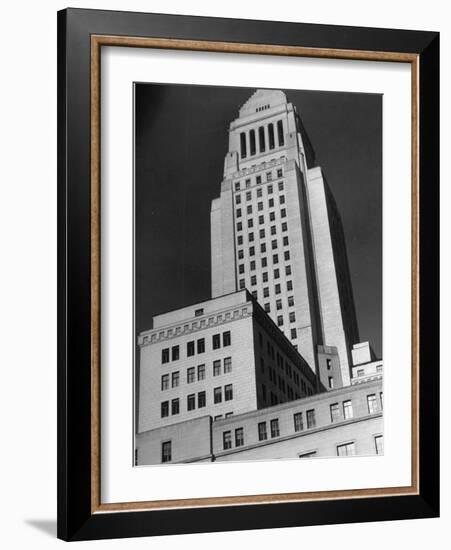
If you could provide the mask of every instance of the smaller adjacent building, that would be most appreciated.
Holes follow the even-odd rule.
[[[153,329],[140,334],[138,341],[140,348],[140,373],[138,421],[137,430],[139,439],[141,433],[209,415],[215,421],[312,395],[322,388],[315,375],[302,357],[247,290],[242,290],[174,311],[155,316],[153,320]]]

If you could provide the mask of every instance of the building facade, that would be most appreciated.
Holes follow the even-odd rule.
[[[342,224],[337,206],[320,168],[316,166],[314,152],[297,110],[280,90],[257,90],[239,110],[239,115],[229,126],[229,144],[219,196],[211,204],[211,299],[153,317],[153,328],[139,335],[140,363],[135,449],[137,464],[327,456],[383,453],[382,397],[382,361],[376,359],[368,342],[360,343]]]

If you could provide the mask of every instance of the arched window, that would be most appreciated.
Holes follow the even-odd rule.
[[[279,120],[277,123],[278,143],[280,147],[284,145],[284,137],[283,124],[282,120]]]
[[[274,127],[274,126],[271,122],[268,126],[269,145],[269,149],[274,149],[275,147]]]
[[[247,154],[246,141],[246,135],[243,131],[241,134],[240,132],[240,142],[241,154],[241,158],[246,158]]]
[[[256,145],[255,132],[252,128],[249,133],[250,141],[250,156],[252,156],[256,154]]]
[[[265,152],[265,138],[264,127],[260,126],[258,130],[259,138],[259,151],[261,152]]]

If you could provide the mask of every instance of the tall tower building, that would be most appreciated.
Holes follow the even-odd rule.
[[[238,116],[229,126],[229,149],[226,155],[220,196],[212,201],[211,222],[212,298],[247,288],[296,347],[326,388],[350,385],[351,349],[359,338],[342,224],[336,204],[320,167],[315,166],[315,154],[295,106],[288,102],[285,93],[275,90],[257,90],[241,108]]]

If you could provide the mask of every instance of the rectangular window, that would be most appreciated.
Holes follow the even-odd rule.
[[[179,398],[175,398],[177,399],[172,399],[171,404],[171,413],[172,415],[176,415],[179,414],[180,410],[180,407]]]
[[[281,292],[281,288],[280,284],[276,284],[275,287],[275,294],[280,294]]]
[[[264,401],[266,401],[267,396],[266,387],[263,383],[262,386],[262,396]]]
[[[269,215],[270,221],[270,222],[275,221],[275,214],[274,212],[270,212],[270,217]]]
[[[266,313],[269,313],[270,311],[270,303],[265,303],[264,305],[264,309]]]
[[[242,214],[241,208],[237,208],[236,211],[236,217],[239,218],[243,215]]]
[[[172,373],[172,387],[179,387],[180,375],[179,371],[176,371]]]
[[[283,316],[281,315],[280,314],[277,318],[277,324],[278,326],[282,326],[283,324]]]
[[[252,156],[256,154],[256,145],[255,132],[252,128],[249,133],[250,145],[250,156]]]
[[[231,345],[231,332],[229,331],[227,331],[223,333],[223,346],[226,347]]]
[[[282,230],[283,232],[287,231],[288,227],[287,226],[287,222],[283,222],[281,228],[282,226]]]
[[[375,449],[377,455],[383,455],[384,453],[383,436],[381,435],[379,435],[374,437]]]
[[[205,351],[205,339],[203,338],[197,340],[197,352],[198,354],[206,352]]]
[[[274,126],[271,122],[268,126],[268,133],[269,145],[269,149],[274,149],[275,147],[275,141]]]
[[[300,413],[295,413],[293,419],[294,417],[294,428],[295,432],[298,432],[303,430],[303,421],[302,412],[298,412]]]
[[[259,148],[260,152],[265,152],[265,138],[264,127],[260,126],[258,129],[259,143]]]
[[[279,424],[279,420],[277,419],[273,419],[270,421],[271,437],[272,438],[277,437],[280,435]]]
[[[283,245],[286,246],[289,244],[288,236],[284,236],[283,239]]]
[[[245,180],[245,187],[248,188],[251,186],[251,181],[249,178]]]
[[[213,363],[213,376],[217,376],[221,374],[221,361],[219,360],[215,360]]]
[[[240,195],[236,195],[235,199],[235,203],[237,204],[241,204],[241,197]]]
[[[260,249],[261,253],[265,253],[266,251],[266,245],[267,244],[263,243],[260,245]]]
[[[225,414],[225,418],[231,418],[229,417],[233,416],[233,412],[229,412]]]
[[[278,264],[279,262],[279,258],[277,254],[276,254],[274,255],[273,256],[273,264]]]
[[[284,254],[284,259],[285,261],[289,261],[290,259],[290,253],[289,251],[285,251]]]
[[[287,281],[287,289],[288,291],[292,291],[293,289],[293,284],[291,280],[289,281]]]
[[[240,279],[239,283],[239,287],[240,289],[244,289],[245,287],[245,281],[244,279]]]
[[[259,234],[259,235],[261,239],[265,238],[265,231],[264,229],[260,229]]]
[[[295,312],[290,312],[289,315],[289,320],[291,323],[296,321],[296,319]]]
[[[235,185],[235,191],[240,191],[240,182],[236,182]]]
[[[281,210],[281,217],[284,218],[286,217],[286,209],[284,208],[282,209]]]
[[[252,260],[250,263],[250,269],[251,271],[255,271],[256,267],[256,263],[255,260]]]
[[[161,389],[162,391],[170,389],[169,388],[169,374],[164,374],[166,375],[161,376]]]
[[[200,364],[202,365],[198,365],[197,370],[197,377],[198,381],[206,379],[205,378],[205,364]]]
[[[293,330],[292,328],[290,332],[291,336],[291,339],[296,339],[297,337],[297,331],[294,327]]]
[[[252,276],[251,277],[251,285],[254,286],[257,284],[257,279],[255,275],[254,275]]]
[[[263,268],[267,267],[267,259],[268,258],[264,257],[261,259],[261,263],[262,267]]]
[[[256,299],[258,298],[258,294],[257,290],[253,290],[252,292],[252,296]]]
[[[347,400],[343,402],[343,415],[345,419],[349,419],[353,418],[353,411],[352,402],[351,400]]]
[[[266,422],[262,422],[258,423],[258,435],[259,441],[262,441],[267,440],[267,426]]]
[[[249,256],[254,256],[255,254],[255,247],[253,246],[252,245],[249,249]]]
[[[214,402],[215,404],[223,402],[222,401],[222,388],[220,387],[216,387],[218,388],[214,388]]]
[[[271,226],[270,230],[271,234],[271,235],[275,235],[277,231],[276,226]]]
[[[313,409],[306,411],[307,427],[308,428],[314,428],[316,425],[315,410]]]
[[[220,334],[214,334],[212,337],[212,346],[214,350],[219,349],[221,345],[221,341]],[[239,267],[241,268],[242,266],[244,271],[244,265],[243,265]]]
[[[367,399],[368,413],[371,414],[378,412],[377,404],[376,399],[376,395],[374,394],[369,394],[371,395],[367,395]]]
[[[239,267],[239,274],[243,274],[245,270],[245,268],[244,264],[240,264]]]
[[[237,243],[239,246],[243,245],[243,236],[241,235],[240,234],[237,238]]]
[[[223,433],[223,448],[224,450],[231,449],[232,446],[231,431],[226,431],[224,432]]]
[[[172,361],[178,360],[179,358],[179,346],[177,345],[178,346],[173,346],[171,352],[172,357]]]
[[[169,415],[169,401],[165,401],[161,403],[161,416],[162,418],[170,416]]]
[[[271,245],[271,246],[273,250],[277,249],[277,240],[272,240]]]
[[[278,120],[277,123],[277,131],[278,141],[279,147],[284,146],[284,135],[283,124],[282,120]]]
[[[279,200],[280,202],[280,204],[285,204],[285,196],[283,195],[281,195]]]
[[[274,206],[274,200],[272,197],[270,200],[269,198],[269,202],[268,204],[269,208],[275,207]]]
[[[240,148],[241,158],[246,158],[247,156],[246,133],[242,132],[240,134]]]
[[[193,367],[191,367],[187,369],[187,384],[195,382],[195,368]]]
[[[257,198],[263,197],[262,196],[262,190],[263,189],[259,188],[257,190]],[[256,184],[261,183],[261,181],[260,182],[258,180],[259,176],[257,176],[257,179]],[[261,177],[260,179],[261,180]]]
[[[329,376],[328,379],[328,385],[329,389],[333,389],[334,387],[334,381],[333,377]]]
[[[232,359],[231,357],[227,357],[225,358],[224,359],[224,374],[230,373],[232,370]]]
[[[280,277],[280,271],[279,269],[275,269],[273,274],[274,278],[275,279],[279,279]]]
[[[162,442],[161,453],[161,462],[163,463],[170,462],[172,459],[172,446],[171,441],[164,441],[166,442]]]
[[[262,182],[261,176],[259,175],[260,176],[256,176],[256,184],[261,184]]]
[[[293,296],[289,296],[288,299],[288,305],[291,306],[289,307],[294,306],[294,298]]]
[[[242,231],[242,222],[238,222],[237,225],[237,231]]]
[[[277,299],[276,302],[276,308],[277,310],[281,310],[282,308],[282,301],[281,299]]]
[[[195,394],[189,394],[187,397],[187,410],[190,411],[195,409]]]
[[[331,422],[337,422],[340,418],[340,412],[338,403],[334,403],[330,405],[330,412]]]
[[[206,406],[206,392],[204,391],[198,393],[198,408],[202,408]]]
[[[252,205],[248,205],[247,208],[247,214],[252,214]]]
[[[168,363],[170,359],[169,358],[169,348],[166,348],[162,350],[162,363]]]
[[[238,447],[243,446],[244,444],[244,432],[243,428],[239,428],[235,429],[235,446]]]
[[[233,385],[231,384],[229,384],[224,387],[224,393],[225,401],[229,401],[233,399]]]
[[[269,181],[267,182],[272,181],[272,172],[267,172],[266,175],[266,180]],[[270,186],[268,186],[268,193],[272,193],[273,190],[272,185]]]
[[[263,209],[263,202],[258,202],[257,208],[258,206],[258,211],[262,211]]]
[[[260,226],[262,224],[264,224],[264,216],[262,215],[260,215],[258,219],[259,221]]]
[[[187,343],[187,356],[189,357],[194,355],[195,353],[195,346],[194,341],[191,341]]]
[[[287,276],[290,276],[292,272],[291,270],[291,266],[289,265],[288,264],[285,268],[285,272]]]
[[[263,272],[262,275],[262,281],[264,282],[268,282],[268,274],[267,272]]]
[[[252,197],[252,193],[251,191],[247,191],[246,194],[246,201],[250,201]]]
[[[337,446],[337,456],[354,456],[355,454],[355,444],[354,442],[351,442],[340,445]]]
[[[283,191],[284,186],[283,185],[283,181],[280,181],[278,184],[279,191]],[[282,177],[282,171],[283,170],[279,169],[277,171],[277,176],[278,178]]]
[[[269,288],[267,287],[266,286],[263,290],[263,296],[265,297],[269,297]]]

